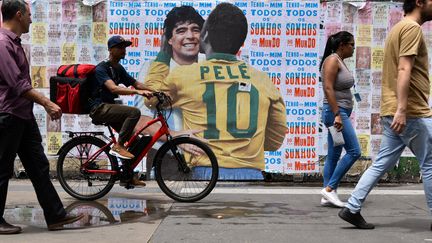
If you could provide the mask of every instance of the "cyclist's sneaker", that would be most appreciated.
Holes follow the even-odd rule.
[[[126,186],[128,185],[136,187],[144,187],[146,186],[145,182],[139,179],[137,175],[135,175],[131,178],[133,179],[127,180],[123,180],[125,181],[120,180],[120,186]]]
[[[146,185],[146,183],[144,181],[140,180],[139,179],[134,177],[135,178],[133,178],[129,181],[120,181],[120,186],[125,186],[130,185],[136,187],[145,187]]]
[[[146,183],[144,181],[140,180],[137,178],[133,177],[131,181],[130,180],[130,184],[135,186],[136,187],[142,187],[146,186]]]
[[[115,144],[111,149],[109,152],[111,155],[124,159],[133,159],[135,156],[128,151],[127,151],[125,147],[120,145],[121,144]]]

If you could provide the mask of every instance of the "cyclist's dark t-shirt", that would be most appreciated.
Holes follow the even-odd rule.
[[[102,103],[106,103],[113,104],[115,103],[115,98],[118,98],[118,95],[110,92],[105,85],[105,82],[110,79],[114,81],[116,85],[122,84],[128,87],[134,84],[137,81],[127,73],[123,66],[119,64],[115,67],[111,65],[108,61],[102,61],[97,65],[95,73],[96,82],[94,90],[100,90],[99,95],[98,92],[94,92],[93,96],[93,100],[90,105],[92,109],[93,108]]]

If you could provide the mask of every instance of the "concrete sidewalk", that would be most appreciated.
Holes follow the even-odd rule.
[[[79,202],[67,195],[57,183],[54,183],[68,210],[86,214],[85,219],[68,227],[74,229],[54,232],[47,231],[43,219],[43,214],[38,204],[30,182],[26,180],[11,180],[5,217],[10,222],[23,226],[23,233],[16,235],[0,235],[0,242],[39,242],[49,240],[49,242],[189,242],[333,242],[337,243],[348,242],[432,242],[431,222],[421,184],[379,186],[369,197],[362,212],[366,219],[376,225],[376,229],[367,231],[355,229],[337,217],[339,209],[320,206],[319,186],[289,186],[283,183],[238,183],[220,182],[214,192],[202,201],[194,203],[176,203],[160,192],[155,182],[149,182],[146,188],[130,190],[117,186],[105,197],[95,202]],[[353,188],[345,186],[338,190],[342,200],[346,200]]]

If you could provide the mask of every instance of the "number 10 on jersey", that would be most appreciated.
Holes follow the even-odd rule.
[[[239,90],[239,83],[234,83],[227,89],[227,98],[226,103],[222,102],[218,102],[218,104],[225,105],[227,106],[227,118],[226,125],[228,134],[229,133],[235,138],[251,138],[255,133],[257,129],[257,124],[259,105],[259,93],[255,86],[251,84],[248,94],[250,95],[249,110],[250,108],[249,125],[247,129],[241,129],[237,128],[237,94],[245,91]],[[207,128],[204,132],[204,138],[209,139],[220,139],[220,130],[216,127],[217,115],[216,102],[215,87],[215,83],[206,83],[206,89],[202,97],[207,109]]]

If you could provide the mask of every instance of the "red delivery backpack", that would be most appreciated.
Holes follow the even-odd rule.
[[[74,64],[72,65],[63,65],[58,68],[57,75],[50,78],[50,100],[59,105],[63,113],[80,114],[88,114],[90,109],[89,100],[91,98],[92,90],[96,81],[95,78],[95,72],[96,66],[91,64]]]

